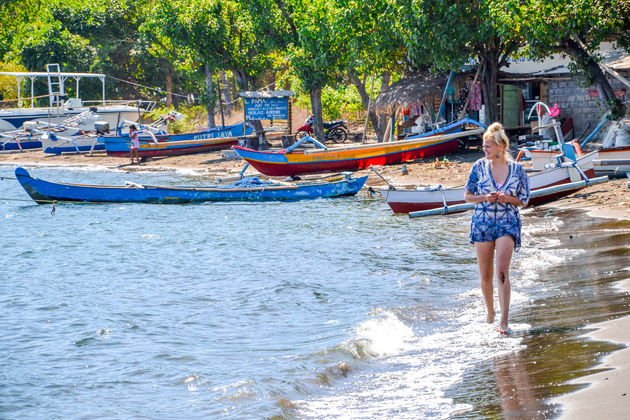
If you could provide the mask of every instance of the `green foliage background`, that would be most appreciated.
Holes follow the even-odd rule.
[[[376,97],[382,84],[418,70],[445,71],[454,69],[471,60],[484,60],[501,68],[504,56],[515,55],[538,59],[567,48],[567,40],[578,40],[595,59],[594,51],[602,40],[613,40],[627,49],[630,45],[630,0],[561,0],[550,2],[539,0],[473,0],[465,2],[444,0],[72,0],[0,0],[0,68],[44,72],[46,63],[60,63],[64,71],[98,72],[107,74],[107,98],[127,98],[164,99],[167,88],[174,94],[174,106],[181,107],[192,95],[199,105],[217,105],[217,82],[225,76],[232,86],[231,99],[236,98],[239,90],[290,89],[296,92],[297,105],[310,109],[311,91],[320,90],[324,119],[363,118],[366,100],[359,95],[358,86],[365,91],[374,77]],[[5,98],[16,97],[5,79],[0,77],[0,94]],[[100,85],[82,87],[82,96],[100,96]]]

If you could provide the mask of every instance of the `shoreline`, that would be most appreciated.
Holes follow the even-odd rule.
[[[149,158],[140,165],[129,165],[129,158],[111,157],[102,152],[89,156],[85,154],[70,154],[56,155],[46,154],[41,151],[25,151],[0,154],[0,166],[60,167],[77,168],[83,167],[102,168],[106,170],[145,171],[193,170],[212,178],[210,182],[220,182],[239,175],[244,167],[244,160],[223,158],[220,151],[178,156]],[[443,158],[428,158],[406,163],[375,167],[381,176],[394,186],[402,188],[441,184],[446,188],[465,185],[472,164],[483,155],[481,151],[469,150],[461,150]],[[540,206],[541,208],[558,209],[580,209],[586,211],[589,216],[595,217],[624,220],[630,220],[630,191],[627,187],[627,178],[609,180],[605,184],[592,185],[564,198]],[[386,186],[385,182],[370,169],[356,171],[357,176],[369,176],[365,187],[380,188]],[[266,177],[250,166],[243,175]],[[403,166],[407,171],[403,175]],[[320,175],[314,174],[314,179]]]
[[[592,369],[601,371],[586,375],[568,382],[575,385],[585,385],[581,389],[552,399],[551,403],[560,404],[561,408],[559,419],[586,420],[597,418],[606,418],[619,419],[627,417],[630,404],[630,384],[627,379],[630,371],[630,315],[604,322],[590,325],[587,327],[594,330],[581,335],[592,340],[624,345],[626,347],[604,356]],[[630,293],[630,278],[619,283],[618,287],[625,291]]]
[[[600,417],[622,418],[626,413],[630,395],[630,386],[626,380],[630,366],[630,315],[602,323],[587,326],[596,330],[583,334],[593,340],[624,344],[625,348],[605,356],[593,369],[604,371],[584,376],[569,383],[574,384],[589,384],[581,389],[550,400],[561,405],[560,419],[585,419]],[[128,165],[128,158],[109,157],[102,153],[91,156],[83,155],[48,155],[39,151],[0,154],[0,166],[7,166],[87,168],[130,171],[146,171],[193,170],[216,180],[238,176],[245,166],[243,160],[222,159],[221,151],[189,155],[148,159],[141,165]],[[432,158],[400,164],[376,167],[377,171],[395,187],[411,187],[419,185],[441,184],[445,187],[461,186],[465,183],[472,164],[482,155],[480,151],[461,151],[448,156],[448,160]],[[627,187],[628,179],[616,179],[603,184],[593,185],[569,196],[541,206],[550,209],[574,209],[586,211],[586,216],[630,221],[630,191]],[[356,171],[357,175],[369,175],[366,185],[377,189],[387,184],[370,169]],[[265,177],[250,166],[244,175]],[[630,279],[618,286],[630,292]],[[403,174],[403,165],[407,173]]]

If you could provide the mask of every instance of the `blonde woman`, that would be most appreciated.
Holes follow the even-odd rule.
[[[470,240],[475,246],[481,280],[481,289],[487,309],[487,323],[493,323],[495,318],[493,298],[493,277],[496,272],[501,317],[497,331],[503,334],[508,334],[508,320],[511,291],[510,287],[509,270],[513,251],[519,251],[521,243],[521,224],[519,208],[526,206],[530,195],[529,178],[520,164],[512,160],[509,151],[509,140],[501,123],[492,123],[483,135],[483,151],[486,156],[474,163],[465,188],[465,201],[475,205],[471,223]]]

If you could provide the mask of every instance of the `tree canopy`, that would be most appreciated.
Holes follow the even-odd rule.
[[[165,91],[198,97],[211,114],[218,96],[216,84],[220,75],[228,74],[241,91],[273,87],[278,83],[310,95],[313,109],[321,121],[321,96],[323,88],[354,84],[365,107],[370,101],[366,83],[378,79],[377,89],[403,74],[419,70],[443,71],[460,69],[466,63],[480,65],[491,119],[496,119],[493,94],[498,72],[512,55],[538,59],[559,51],[568,54],[618,113],[623,111],[611,92],[598,64],[597,48],[602,41],[612,41],[627,49],[630,45],[630,3],[626,0],[561,0],[550,2],[539,0],[473,0],[465,2],[448,0],[106,0],[97,3],[80,0],[0,0],[0,61],[42,72],[46,63],[59,62],[64,70],[102,72],[117,79],[134,82],[109,84],[109,94],[159,98]],[[373,114],[370,118],[375,129],[380,123]]]

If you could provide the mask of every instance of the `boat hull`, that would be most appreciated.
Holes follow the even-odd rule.
[[[456,139],[444,142],[429,144],[406,150],[397,150],[385,147],[367,151],[363,153],[355,153],[331,150],[325,153],[309,155],[302,154],[298,155],[277,155],[280,159],[273,156],[263,159],[259,158],[260,152],[237,146],[232,148],[245,160],[260,172],[270,176],[292,176],[301,174],[358,170],[368,168],[372,165],[384,165],[400,163],[417,159],[451,153],[457,149],[458,144]],[[287,158],[282,160],[282,156]]]
[[[172,204],[194,203],[212,201],[271,201],[294,200],[321,198],[329,198],[355,195],[363,187],[368,177],[352,178],[328,182],[292,184],[266,184],[261,186],[221,187],[205,187],[151,186],[134,184],[130,186],[85,185],[79,184],[55,183],[31,177],[29,173],[23,168],[17,168],[15,172],[18,181],[33,200],[41,204],[56,202],[113,203],[149,203]]]
[[[238,154],[260,172],[270,176],[292,176],[301,174],[358,170],[368,168],[372,165],[387,165],[410,161],[421,158],[427,158],[451,153],[458,149],[458,138],[470,135],[479,135],[484,129],[462,132],[464,125],[470,122],[466,120],[446,127],[441,130],[414,136],[405,140],[374,144],[341,147],[308,151],[289,151],[283,150],[276,152],[260,151],[238,146],[232,147]]]
[[[105,150],[105,145],[101,142],[99,142],[97,137],[93,136],[78,136],[69,138],[73,141],[66,139],[55,139],[47,137],[42,138],[42,148],[44,153],[55,154],[84,152],[97,151],[101,151]]]
[[[434,188],[430,188],[410,190],[382,190],[381,193],[394,213],[402,214],[439,208],[446,206],[452,206],[464,203],[464,187],[460,188],[448,188],[441,191]],[[529,174],[531,191],[582,180],[581,174],[574,168],[563,168],[559,167]],[[564,191],[554,192],[530,199],[529,205],[537,205],[552,201],[579,191],[581,187]],[[597,153],[589,153],[578,160],[578,165],[588,178],[592,178],[596,176],[593,163]]]
[[[149,135],[139,135],[140,145],[139,156],[143,157],[160,156],[172,156],[199,153],[230,148],[238,143],[238,137],[250,133],[254,130],[250,127],[244,130],[242,123],[230,126],[193,133],[154,135],[156,141]],[[104,136],[99,138],[109,156],[130,157],[131,140],[129,136]]]
[[[5,138],[0,138],[0,151],[9,151],[30,150],[42,148],[42,142],[38,140],[30,140],[22,141],[18,142],[14,140],[8,140]]]

